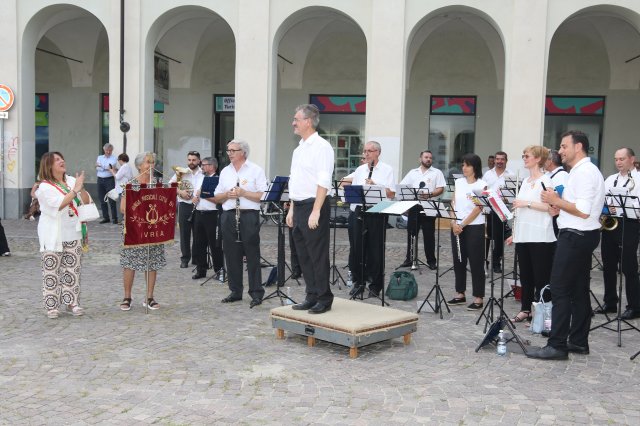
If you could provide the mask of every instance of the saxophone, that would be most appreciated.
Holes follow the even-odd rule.
[[[178,189],[187,192],[189,200],[193,197],[194,188],[191,181],[187,179],[183,179],[183,175],[191,173],[191,170],[187,168],[179,166],[172,166],[172,168],[176,174],[176,180],[178,184]]]

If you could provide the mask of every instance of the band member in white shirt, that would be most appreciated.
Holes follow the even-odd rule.
[[[601,250],[603,267],[604,289],[604,305],[594,311],[598,313],[616,313],[618,304],[617,286],[618,282],[617,275],[618,267],[620,263],[625,280],[625,287],[627,299],[626,309],[620,317],[627,320],[640,317],[640,281],[638,275],[638,263],[637,252],[640,234],[640,225],[637,218],[617,217],[618,225],[612,230],[603,229],[602,234]],[[605,194],[609,194],[612,188],[622,188],[628,190],[628,195],[638,197],[640,193],[640,183],[633,175],[635,156],[632,148],[619,148],[615,153],[615,164],[618,172],[608,177],[605,181]],[[630,207],[638,207],[638,199],[623,198],[624,205]],[[613,214],[622,214],[613,206],[612,197],[607,197],[607,204],[612,205],[608,208]],[[620,244],[624,245],[621,259]],[[618,199],[616,205],[620,204]]]
[[[242,300],[243,294],[243,257],[246,257],[249,289],[248,293],[251,298],[250,308],[261,304],[264,293],[261,277],[260,252],[260,201],[268,186],[264,170],[256,164],[248,160],[250,145],[244,141],[234,139],[227,144],[227,152],[230,162],[221,172],[219,182],[214,193],[214,202],[222,205],[221,223],[224,254],[228,275],[228,283],[231,293],[223,299],[221,303],[229,303]]]
[[[357,296],[364,292],[367,278],[372,279],[369,287],[370,295],[377,297],[384,287],[382,246],[384,245],[384,239],[386,223],[386,216],[377,214],[364,214],[362,204],[351,204],[351,213],[348,221],[352,227],[349,236],[352,254],[349,267],[352,273],[353,285],[350,295]],[[395,195],[395,180],[393,168],[389,165],[380,161],[381,147],[377,141],[368,141],[364,147],[365,163],[358,167],[351,178],[344,178],[343,183],[350,183],[354,185],[379,185],[384,187],[384,192],[380,195],[392,199]],[[365,236],[363,241],[363,231]]]
[[[573,130],[562,135],[559,152],[565,165],[571,168],[567,182],[561,197],[553,189],[549,188],[541,193],[541,201],[550,205],[550,214],[558,214],[559,235],[551,273],[550,284],[553,302],[552,326],[546,347],[528,350],[527,357],[549,360],[568,359],[568,352],[583,354],[589,354],[588,337],[590,328],[592,311],[590,303],[590,281],[591,257],[600,240],[600,217],[604,203],[604,181],[600,171],[588,158],[589,142],[588,137],[583,132]]]
[[[329,254],[330,230],[329,224],[330,212],[330,204],[326,194],[331,189],[334,164],[334,152],[329,142],[319,136],[316,130],[320,120],[318,108],[311,104],[297,106],[292,124],[294,133],[301,137],[298,147],[293,152],[289,184],[289,197],[291,202],[286,220],[287,224],[292,230],[292,236],[295,243],[295,249],[306,286],[305,302],[293,306],[293,310],[307,310],[312,314],[321,314],[331,309],[333,297],[330,287],[329,276],[330,269]]]
[[[178,201],[178,219],[180,238],[181,260],[180,268],[188,268],[190,262],[192,257],[192,250],[191,239],[193,226],[188,220],[194,208],[192,200],[192,194],[185,190],[178,189],[177,193]],[[187,155],[187,165],[191,173],[186,173],[180,178],[191,182],[193,189],[193,180],[201,176],[202,172],[200,166],[200,153],[196,151],[189,151]],[[174,174],[170,180],[170,184],[177,181],[177,175]]]
[[[435,228],[436,212],[427,208],[423,214],[423,206],[416,206],[409,210],[407,229],[407,248],[405,260],[399,267],[408,267],[412,265],[412,237],[418,238],[418,234],[422,229],[427,266],[432,270],[436,269],[435,242]],[[425,200],[442,195],[446,182],[443,174],[439,169],[432,167],[433,159],[432,151],[426,150],[420,153],[420,167],[410,170],[400,183],[401,185],[408,184],[413,188],[419,189],[418,194],[419,200]]]
[[[506,222],[502,222],[496,213],[491,211],[487,219],[487,238],[485,249],[487,256],[487,263],[490,244],[490,240],[494,240],[492,255],[492,266],[495,273],[502,273],[502,260],[504,249],[504,242],[511,234],[511,230]],[[505,177],[514,173],[506,168],[508,158],[506,153],[502,151],[498,151],[495,155],[495,166],[483,175],[482,180],[486,182],[489,189],[493,190],[496,194],[501,195],[500,188],[505,187]]]

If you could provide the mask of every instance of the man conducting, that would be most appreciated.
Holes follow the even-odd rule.
[[[622,313],[621,318],[627,320],[640,317],[640,280],[638,276],[638,263],[637,252],[639,240],[640,225],[636,216],[632,218],[617,217],[618,225],[612,230],[603,230],[601,249],[603,267],[604,289],[604,305],[600,308],[596,309],[594,313],[616,313],[618,304],[617,283],[617,273],[619,263],[625,279],[625,286],[627,301],[626,310]],[[618,149],[615,153],[615,163],[618,173],[609,176],[604,182],[606,195],[614,188],[628,190],[628,195],[638,197],[640,193],[640,187],[632,175],[635,158],[633,150],[627,147]],[[620,205],[619,197],[607,197],[607,203],[611,212],[615,214],[622,214],[611,205],[614,204]],[[626,207],[638,207],[638,199],[622,198]],[[620,245],[623,245],[622,258],[620,251]]]
[[[178,188],[177,194],[178,198],[178,220],[180,236],[181,261],[180,268],[188,268],[192,253],[191,240],[193,226],[188,220],[195,206],[192,201],[194,184],[195,181],[202,178],[202,171],[200,167],[200,153],[196,151],[189,151],[187,155],[187,165],[190,173],[186,173],[181,176],[181,181],[189,181],[191,190],[183,189]],[[177,182],[177,176],[175,173],[170,180],[170,183]]]
[[[432,210],[427,209],[424,214],[422,206],[416,206],[409,210],[407,229],[407,248],[405,260],[399,267],[408,267],[412,265],[413,260],[411,255],[412,251],[412,237],[417,238],[420,231],[422,229],[424,243],[424,247],[427,265],[432,270],[436,269],[435,242],[435,228],[436,212]],[[443,173],[439,169],[432,167],[433,159],[432,151],[426,150],[420,153],[420,167],[410,170],[400,183],[400,185],[410,185],[411,188],[418,189],[418,199],[422,201],[441,195],[446,184]]]
[[[307,310],[312,314],[321,314],[331,309],[333,297],[330,287],[329,276],[330,269],[329,254],[330,228],[329,230],[330,204],[326,197],[331,186],[334,164],[334,152],[330,144],[317,133],[316,129],[319,123],[319,111],[315,105],[307,104],[296,108],[292,125],[295,134],[301,137],[298,147],[293,152],[289,184],[288,185],[291,204],[286,220],[287,224],[292,230],[292,236],[295,243],[295,249],[306,285],[306,297],[304,302],[293,306],[293,310]]]
[[[386,216],[378,214],[363,214],[363,206],[359,204],[351,204],[351,213],[349,219],[351,230],[349,236],[352,254],[349,267],[352,273],[354,283],[350,295],[355,297],[363,293],[365,289],[366,278],[370,278],[369,295],[377,297],[384,286],[382,248],[384,244],[384,236],[386,224]],[[342,179],[344,183],[350,183],[354,185],[377,185],[382,186],[386,189],[382,195],[390,199],[395,196],[395,178],[393,168],[389,165],[380,161],[381,147],[377,141],[368,141],[364,148],[365,163],[358,167],[350,177]]]
[[[225,276],[221,270],[224,268],[224,259],[220,240],[217,236],[218,222],[218,208],[214,201],[214,194],[206,192],[208,188],[203,186],[203,183],[208,183],[208,178],[215,177],[218,165],[217,159],[211,157],[207,157],[202,160],[201,165],[202,173],[195,177],[194,182],[194,196],[192,201],[195,206],[193,225],[193,234],[194,238],[193,247],[193,259],[196,266],[196,272],[192,277],[194,280],[206,277],[206,273],[208,266],[207,252],[206,251],[208,246],[210,252],[214,270],[221,277]]]
[[[261,304],[265,292],[262,286],[260,258],[260,200],[268,185],[264,170],[256,164],[248,160],[250,145],[244,141],[235,139],[227,144],[227,152],[230,162],[221,172],[219,182],[214,193],[214,202],[222,205],[221,225],[225,260],[228,276],[228,283],[231,293],[223,299],[221,303],[229,303],[242,300],[243,294],[243,257],[246,257],[249,289],[248,293],[251,298],[250,308]]]
[[[549,338],[545,347],[528,350],[527,357],[549,360],[560,360],[568,358],[568,352],[583,354],[589,354],[588,339],[591,320],[590,282],[591,257],[600,240],[600,217],[604,203],[604,181],[600,172],[587,155],[589,147],[588,137],[582,131],[570,131],[563,134],[559,151],[564,164],[571,168],[567,182],[561,198],[553,189],[549,188],[541,194],[542,201],[550,205],[549,209],[551,214],[559,214],[558,220],[559,232],[550,280],[551,293],[553,301],[552,324]]]

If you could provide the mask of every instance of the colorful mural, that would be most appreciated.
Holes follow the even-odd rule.
[[[470,97],[452,96],[448,97],[442,96],[431,96],[431,114],[438,115],[475,115],[476,111],[476,97]]]
[[[315,95],[310,95],[310,103],[317,106],[321,113],[366,113],[366,96],[337,96]]]
[[[605,97],[570,97],[548,96],[547,95],[545,103],[545,115],[596,115],[600,116],[604,114]]]

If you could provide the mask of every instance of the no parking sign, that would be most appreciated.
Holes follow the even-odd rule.
[[[12,106],[14,102],[15,97],[13,91],[7,86],[3,84],[0,84],[0,118],[7,118],[7,112]]]

